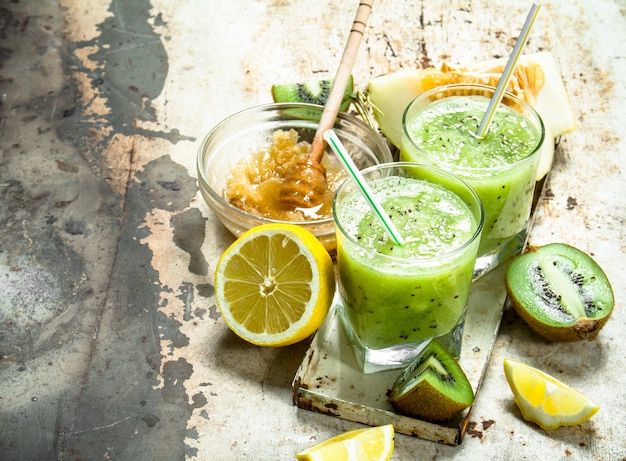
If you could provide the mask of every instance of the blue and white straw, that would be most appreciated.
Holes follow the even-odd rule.
[[[376,198],[371,188],[364,178],[334,131],[330,129],[324,132],[324,138],[338,157],[342,165],[350,177],[354,180],[367,202],[383,224],[386,230],[396,244],[401,245],[405,242],[398,230]]]

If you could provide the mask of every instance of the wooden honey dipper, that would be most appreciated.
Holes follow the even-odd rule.
[[[317,205],[321,202],[327,187],[326,172],[320,162],[324,154],[326,143],[323,135],[329,129],[333,128],[353,67],[361,40],[365,32],[365,28],[372,9],[373,0],[361,0],[355,16],[333,84],[322,114],[307,157],[296,164],[286,177],[279,191],[279,200],[283,203],[293,207],[309,208]]]

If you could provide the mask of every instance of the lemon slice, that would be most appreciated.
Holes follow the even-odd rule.
[[[234,333],[250,343],[262,346],[283,346],[293,344],[306,338],[319,328],[327,313],[335,291],[335,283],[332,259],[324,247],[311,232],[293,224],[268,224],[253,228],[242,235],[222,254],[217,265],[214,280],[216,302],[226,323]]]
[[[351,461],[355,460],[364,461],[385,461],[390,459],[394,448],[394,429],[392,424],[381,426],[354,430],[343,433],[312,446],[305,450],[296,454],[296,458],[300,461]]]
[[[525,419],[534,422],[544,429],[548,430],[563,426],[572,426],[580,424],[588,420],[599,410],[599,406],[585,396],[551,376],[541,371],[521,362],[509,359],[504,359],[504,371],[507,380],[515,397],[514,399]]]

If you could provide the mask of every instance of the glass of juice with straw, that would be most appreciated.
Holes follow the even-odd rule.
[[[340,298],[338,312],[359,364],[365,373],[404,366],[434,338],[438,338],[456,357],[460,352],[464,320],[484,218],[481,202],[475,191],[464,181],[441,169],[412,162],[397,162],[374,166],[361,171],[361,178],[367,182],[369,191],[384,210],[384,220],[376,213],[355,178],[346,180],[336,193],[333,203],[336,230],[338,283]],[[400,234],[401,239],[396,239],[388,232],[390,227]],[[392,226],[387,226],[384,221],[391,221]]]
[[[403,119],[403,129],[400,159],[438,166],[461,178],[473,187],[480,197],[484,208],[485,219],[474,276],[479,277],[520,250],[525,242],[534,194],[537,169],[544,136],[544,126],[540,116],[529,104],[508,93],[503,94],[501,101],[495,109],[486,133],[481,138],[476,134],[496,89],[488,86],[469,84],[459,84],[435,88],[417,97],[406,109]]]

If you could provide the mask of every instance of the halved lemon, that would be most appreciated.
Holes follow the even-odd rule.
[[[599,406],[582,394],[548,374],[521,362],[509,359],[504,359],[504,370],[506,378],[513,393],[515,402],[519,407],[524,419],[534,422],[544,429],[548,430],[563,426],[571,426],[578,425],[588,420],[599,410]]]
[[[296,454],[296,458],[300,461],[385,461],[391,458],[394,448],[394,429],[392,424],[348,431],[312,446]]]
[[[248,342],[261,346],[283,346],[293,344],[306,338],[318,329],[325,317],[331,304],[335,289],[334,270],[332,260],[326,249],[312,233],[296,225],[288,224],[268,224],[253,228],[242,235],[223,253],[218,262],[214,278],[216,302],[225,321],[232,331]]]

